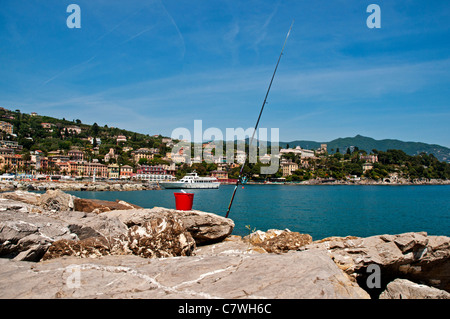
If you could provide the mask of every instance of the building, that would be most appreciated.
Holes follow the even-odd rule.
[[[220,181],[221,180],[228,180],[228,172],[223,170],[215,170],[211,172],[211,177],[215,177],[216,178]]]
[[[165,165],[161,165],[164,169],[168,175],[176,176],[175,175],[177,170],[176,165],[175,163],[171,163],[170,165],[164,164]]]
[[[120,167],[120,178],[127,179],[131,178],[133,175],[133,168],[131,166],[127,165],[124,165]]]
[[[302,149],[301,152],[301,158],[311,158],[315,156],[315,155],[314,151],[310,150],[308,150]]]
[[[292,175],[292,172],[298,170],[298,164],[294,162],[290,161],[282,161],[281,163],[282,173],[283,177]]]
[[[363,155],[359,157],[361,158],[359,159],[363,160],[368,163],[376,163],[378,162],[378,158],[377,155]]]
[[[174,176],[167,173],[166,169],[162,166],[139,165],[138,165],[137,172],[133,177],[135,179],[151,181],[157,182],[160,181],[164,181],[171,180],[175,178]]]
[[[14,171],[25,166],[25,161],[20,154],[4,154],[0,156],[0,169],[2,170],[11,171],[9,172]]]
[[[315,155],[314,151],[310,150],[303,149],[299,146],[298,146],[294,149],[290,148],[286,149],[281,149],[280,152],[281,155],[286,154],[292,153],[303,158],[307,158],[314,157]]]
[[[184,163],[188,162],[187,157],[186,155],[174,154],[172,154],[171,159],[174,163],[180,164],[184,164]]]
[[[363,173],[365,173],[365,172],[373,169],[373,163],[365,163],[362,165],[363,169]]]
[[[115,150],[112,148],[110,148],[109,152],[104,156],[104,160],[105,162],[109,162],[112,158],[113,159],[117,160],[118,156],[119,155],[115,154]]]
[[[67,161],[67,173],[73,176],[86,177],[93,177],[94,175],[97,177],[108,178],[108,167],[105,165],[99,163],[95,163],[79,161],[80,162],[72,161]],[[63,165],[65,164],[59,163],[60,168],[65,166]],[[41,163],[42,165],[42,160]]]
[[[86,163],[85,161],[85,168],[84,166],[85,176],[89,177],[94,176],[102,178],[107,178],[108,176],[108,168],[106,165],[98,163]]]
[[[0,155],[9,155],[14,154],[14,150],[10,148],[4,148],[0,147]]]
[[[140,159],[145,158],[148,160],[150,160],[154,158],[154,156],[151,149],[145,148],[141,148],[131,153],[135,162],[138,163]]]
[[[78,150],[70,150],[69,152],[68,150],[68,155],[70,158],[70,160],[77,161],[83,161],[84,159],[84,153],[82,151]]]
[[[138,180],[153,182],[170,181],[174,179],[175,179],[175,177],[171,175],[167,174],[162,175],[152,174],[134,174],[132,178]]]
[[[13,134],[13,125],[7,122],[1,121],[0,122],[0,130],[5,132],[9,134]]]
[[[245,152],[246,151],[237,150],[236,153],[236,162],[240,164],[246,163],[245,162],[247,156]]]
[[[41,126],[45,129],[53,129],[51,128],[55,126],[55,125],[51,123],[48,123],[45,122],[41,123]]]
[[[19,145],[17,141],[4,140],[0,140],[0,147],[5,148],[7,148],[16,150],[20,150],[24,147],[21,145]]]
[[[66,127],[66,128],[69,133],[74,135],[82,133],[81,132],[81,128],[77,126],[70,126]]]
[[[143,165],[138,165],[137,170],[137,174],[148,174],[159,175],[163,175],[167,174],[167,172],[164,168],[163,166],[159,166]]]
[[[319,149],[317,149],[317,153],[322,154],[328,153],[327,152],[327,144],[321,144]]]
[[[111,179],[118,179],[120,176],[120,168],[118,164],[110,164],[112,165],[108,165],[108,177]]]
[[[88,137],[89,142],[93,145],[94,143],[94,139],[97,145],[101,145],[101,138],[97,137],[97,138],[92,137]]]
[[[116,139],[117,144],[118,143],[122,142],[126,142],[127,140],[126,136],[122,135],[118,135]]]
[[[301,156],[301,154],[302,150],[300,146],[298,146],[294,149],[290,148],[284,149],[280,149],[280,152],[279,152],[281,155],[286,154],[293,153],[293,154]]]
[[[59,169],[59,173],[65,175],[70,173],[69,166],[68,162],[58,162],[60,163],[55,163],[55,167],[58,167]],[[40,161],[39,164],[39,168],[37,163],[36,161],[36,169],[39,169],[40,167]]]
[[[271,160],[271,156],[269,154],[265,154],[265,155],[259,157],[259,161],[264,164],[269,164]]]

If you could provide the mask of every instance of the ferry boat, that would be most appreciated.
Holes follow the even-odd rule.
[[[170,182],[172,181],[164,182],[160,182],[159,185],[167,189],[218,189],[221,183],[214,177],[201,177],[195,172],[186,174],[183,178],[178,181]]]

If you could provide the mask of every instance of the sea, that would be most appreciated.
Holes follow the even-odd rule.
[[[236,223],[232,234],[244,236],[255,230],[286,229],[311,235],[314,241],[332,236],[352,236],[365,237],[383,234],[395,234],[424,231],[431,235],[441,235],[450,236],[450,185],[404,185],[398,186],[372,185],[247,185],[239,186],[228,217]],[[157,207],[175,208],[175,193],[181,190],[164,189],[162,190],[106,192],[73,191],[69,193],[81,198],[96,199],[114,201],[118,199],[147,208]],[[199,189],[187,191],[194,194],[193,209],[225,216],[235,185],[221,185],[219,189]]]

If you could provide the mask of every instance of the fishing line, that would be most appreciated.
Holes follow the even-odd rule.
[[[249,145],[249,151],[252,144],[254,137],[256,131],[260,121],[262,113],[263,113],[264,107],[267,102],[268,95],[272,85],[278,66],[286,44],[287,40],[289,36],[295,20],[294,20],[291,25],[286,37],[280,54],[274,71],[267,91],[257,120],[256,123]],[[239,177],[237,181],[228,207],[227,212],[225,217],[228,218],[229,213],[239,184],[241,181],[243,171],[245,164],[245,160],[242,165],[239,173]]]

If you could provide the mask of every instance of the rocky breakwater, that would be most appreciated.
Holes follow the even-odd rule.
[[[243,238],[231,235],[234,225],[232,220],[214,214],[197,211],[179,211],[158,207],[142,208],[126,202],[85,201],[60,191],[49,191],[45,194],[18,191],[2,194],[0,201],[0,258],[0,298],[359,298],[379,297],[365,286],[368,265],[375,263],[380,266],[384,290],[380,297],[393,298],[420,298],[425,296],[433,298],[447,298],[449,246],[450,238],[442,236],[427,236],[424,232],[359,238],[354,237],[334,238],[313,242],[310,235],[282,230],[257,231]]]
[[[90,181],[89,182],[85,181],[0,181],[0,192],[8,192],[17,190],[32,191],[39,191],[56,190],[58,189],[62,191],[128,191],[151,190],[157,190],[161,188],[156,185],[145,182],[123,181],[98,181],[94,182]]]

